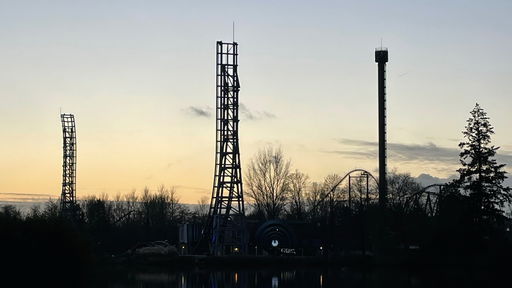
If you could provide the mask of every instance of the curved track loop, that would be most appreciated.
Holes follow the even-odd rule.
[[[407,197],[406,204],[405,206],[409,208],[416,207],[421,209],[429,216],[433,216],[437,215],[439,207],[439,199],[443,196],[446,184],[434,184],[426,186],[419,191]],[[334,194],[339,186],[350,176],[355,173],[360,172],[363,176],[367,175],[373,180],[378,188],[378,181],[369,171],[362,169],[354,169],[345,174],[322,198],[320,202],[323,202],[328,197]],[[369,199],[367,194],[366,203],[367,205]],[[349,205],[350,208],[350,202]]]
[[[360,172],[362,174],[359,176],[366,176],[366,174],[369,178],[367,179],[372,179],[378,188],[378,181],[369,171],[362,169],[358,168],[350,171],[343,176],[328,192],[324,195],[318,203],[321,203],[325,201],[329,196],[334,195],[334,194],[339,186],[354,173]],[[368,205],[369,199],[368,191],[365,199],[366,205],[367,203]],[[349,200],[349,208],[351,205],[351,201]],[[367,192],[368,190],[369,190],[369,186],[367,185]],[[350,200],[350,191],[349,193],[349,198]]]
[[[414,194],[410,196],[407,202],[407,207],[412,207],[414,206],[423,209],[428,216],[433,216],[437,215],[439,207],[439,201],[441,197],[443,197],[444,192],[446,184],[433,184],[423,188],[423,189]]]

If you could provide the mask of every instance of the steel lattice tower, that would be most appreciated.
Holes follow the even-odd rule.
[[[72,114],[61,114],[61,119],[63,135],[63,162],[62,166],[63,170],[62,179],[62,189],[60,207],[61,215],[68,218],[74,218],[77,216],[76,193],[76,131],[74,115]]]
[[[221,255],[235,253],[246,253],[245,219],[240,158],[238,126],[239,122],[239,93],[240,85],[237,71],[238,65],[238,46],[237,42],[229,43],[224,43],[218,40],[217,44],[216,71],[216,145],[215,172],[209,214],[209,219],[206,234],[209,238],[210,252],[215,255]]]

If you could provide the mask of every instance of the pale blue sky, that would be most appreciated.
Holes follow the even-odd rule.
[[[389,48],[388,83],[388,141],[397,149],[406,145],[432,152],[432,158],[390,152],[389,167],[417,175],[423,172],[442,178],[454,174],[457,144],[470,111],[477,100],[488,113],[496,130],[493,143],[502,147],[503,154],[512,154],[511,118],[509,110],[512,106],[512,72],[511,1],[179,1],[0,1],[0,135],[0,193],[60,193],[60,138],[59,107],[77,117],[79,147],[78,191],[87,194],[127,192],[133,188],[154,187],[160,184],[176,185],[186,201],[208,195],[212,181],[214,154],[214,119],[194,116],[189,107],[211,109],[214,105],[215,40],[232,41],[231,21],[236,21],[236,40],[240,45],[241,101],[255,117],[242,118],[241,129],[242,160],[245,165],[258,149],[269,143],[280,145],[296,167],[318,181],[329,173],[342,173],[356,167],[374,170],[378,161],[354,154],[368,148],[346,140],[377,141],[376,67],[372,52],[380,43]],[[443,156],[453,152],[455,160],[450,162]]]

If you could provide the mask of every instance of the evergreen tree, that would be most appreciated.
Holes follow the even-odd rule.
[[[506,178],[506,173],[503,169],[506,164],[498,164],[495,158],[496,152],[499,148],[491,145],[491,135],[494,134],[494,128],[490,123],[486,113],[477,103],[471,113],[471,117],[467,120],[467,124],[463,133],[465,141],[460,142],[459,146],[462,150],[460,153],[460,162],[462,166],[458,171],[460,176],[456,183],[462,189],[469,194],[473,208],[473,212],[477,222],[485,221],[486,218],[490,221],[498,215],[503,215],[503,206],[512,200],[511,187],[503,187],[503,182]]]

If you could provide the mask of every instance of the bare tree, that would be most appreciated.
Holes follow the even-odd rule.
[[[111,206],[108,202],[107,198],[104,194],[98,197],[92,195],[83,199],[81,203],[82,208],[87,223],[90,229],[102,235],[104,235],[112,223],[114,218],[111,212]]]
[[[389,204],[397,208],[406,209],[411,207],[406,207],[410,201],[409,200],[411,196],[418,192],[422,189],[420,184],[414,180],[414,178],[408,173],[398,173],[394,170],[388,177],[388,198]]]
[[[52,199],[50,198],[47,203],[46,203],[42,213],[43,217],[51,219],[54,219],[59,217],[59,201],[54,199]]]
[[[142,212],[146,221],[146,225],[148,226],[172,224],[178,224],[183,218],[186,213],[186,209],[181,203],[174,187],[168,188],[162,185],[158,187],[156,194],[151,194],[148,188],[144,188],[143,194],[141,200]]]
[[[312,182],[311,186],[306,195],[307,213],[310,219],[317,219],[323,216],[326,210],[326,192],[323,185],[317,182]]]
[[[126,217],[126,221],[133,221],[137,218],[136,217],[141,215],[140,208],[140,199],[138,195],[137,197],[136,190],[134,189],[129,193],[125,195],[124,196],[124,200],[126,204],[126,208],[127,212]]]
[[[186,216],[187,210],[185,206],[180,202],[180,199],[175,188],[176,187],[172,187],[167,190],[166,189],[167,195],[166,199],[168,203],[168,207],[169,219],[171,223],[175,223],[182,222]]]
[[[323,186],[322,188],[330,201],[340,201],[347,200],[348,198],[347,191],[342,191],[342,187],[337,187],[332,191],[331,191],[334,187],[337,183],[338,184],[342,177],[340,175],[333,173],[335,174],[330,174],[325,177],[324,179]]]
[[[334,186],[340,181],[341,177],[337,174],[328,174],[324,179],[322,183],[315,182],[311,183],[310,189],[308,191],[306,195],[307,213],[310,219],[316,219],[321,218],[326,216],[331,209],[338,209],[332,205],[336,205],[339,206],[343,200],[346,200],[347,196],[344,190],[339,186],[335,188]],[[335,191],[331,191],[334,187]]]
[[[196,208],[194,210],[198,217],[202,218],[206,218],[208,215],[209,211],[209,204],[210,198],[206,196],[203,196],[198,200]]]
[[[250,162],[245,176],[246,195],[252,200],[252,204],[257,212],[262,212],[267,219],[271,219],[278,218],[284,210],[289,189],[290,160],[286,160],[280,148],[266,147],[258,152]]]
[[[305,218],[306,210],[306,190],[309,178],[308,175],[297,170],[289,175],[289,195],[288,214],[291,218],[296,219],[302,220]]]
[[[114,224],[118,224],[120,220],[124,219],[124,215],[128,214],[127,205],[122,201],[122,197],[120,193],[117,193],[114,197],[113,201],[112,202],[112,212],[114,220],[113,222]]]

